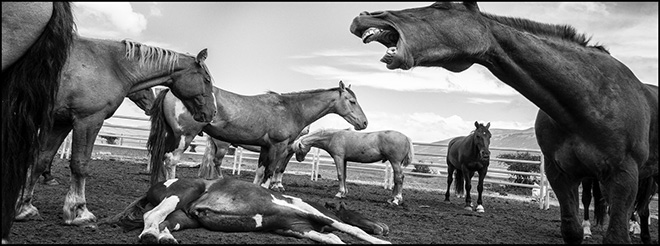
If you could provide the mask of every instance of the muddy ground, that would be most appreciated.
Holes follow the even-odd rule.
[[[517,244],[563,243],[560,233],[559,207],[552,206],[549,210],[540,210],[536,203],[493,197],[484,197],[485,213],[478,213],[464,210],[462,199],[454,198],[449,204],[443,201],[444,195],[435,192],[404,189],[404,205],[397,207],[389,205],[385,202],[390,196],[390,192],[379,186],[348,183],[349,195],[345,200],[351,208],[388,224],[391,230],[389,235],[379,237],[397,244],[490,244],[494,243]],[[68,163],[56,157],[53,173],[61,184],[56,186],[39,185],[36,190],[34,205],[40,210],[43,221],[14,222],[10,238],[11,243],[30,243],[101,244],[136,244],[140,230],[125,232],[120,228],[103,225],[93,228],[67,226],[63,224],[62,215],[63,200],[68,188],[70,174]],[[90,161],[91,176],[87,181],[86,191],[89,210],[102,220],[120,212],[130,203],[142,195],[148,188],[149,176],[142,174],[146,163],[139,161],[106,158]],[[316,243],[310,240],[285,237],[268,233],[230,233],[214,232],[203,229],[191,229],[172,233],[182,244],[257,244],[290,243],[301,244]],[[304,176],[285,174],[284,178],[286,194],[321,203],[332,200],[338,186],[336,181],[322,178],[315,182]],[[177,177],[194,177],[197,173],[197,168],[177,168]],[[603,230],[595,229],[593,238],[583,243],[600,243],[604,234]],[[658,242],[658,219],[652,219],[651,232],[654,243]],[[361,242],[344,233],[335,232],[346,243]],[[236,178],[252,182],[253,172],[244,172]],[[638,237],[633,236],[633,243],[642,243]],[[224,174],[231,176],[230,171]]]

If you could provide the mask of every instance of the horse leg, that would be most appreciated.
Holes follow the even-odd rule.
[[[583,233],[583,239],[587,239],[592,237],[591,229],[591,225],[589,219],[589,213],[590,204],[592,199],[591,190],[592,192],[593,178],[584,178],[582,181],[582,199],[584,219],[582,223]]]
[[[259,157],[257,170],[256,168],[255,173],[255,175],[253,183],[257,185],[260,185],[265,188],[268,188],[269,183],[265,184],[264,175],[268,166],[269,162],[270,164],[269,151],[270,147],[266,147],[262,146]]]
[[[16,221],[23,221],[35,219],[41,220],[38,209],[31,204],[35,187],[42,172],[51,164],[59,146],[64,140],[71,129],[71,127],[64,127],[60,125],[54,125],[50,132],[44,137],[45,143],[39,151],[37,157],[35,165],[28,170],[28,176],[26,180],[26,184],[21,196],[18,198],[16,206],[17,210],[15,218]]]
[[[447,188],[444,201],[446,202],[450,202],[450,187],[453,181],[453,176],[455,169],[451,163],[447,163],[447,172],[448,170],[447,179]]]
[[[545,170],[548,180],[557,197],[560,205],[561,221],[561,232],[564,242],[568,244],[580,244],[583,239],[583,232],[578,221],[579,206],[578,199],[578,191],[579,181],[575,178],[569,176],[563,172],[551,158],[544,157],[545,163],[546,163]]]
[[[276,184],[279,184],[279,187],[282,193],[284,190],[282,178],[286,168],[288,164],[294,153],[292,152],[287,154],[285,158],[282,158],[282,162],[278,165],[278,167],[275,171],[273,180],[274,179]]]
[[[464,168],[463,171],[462,169],[465,185],[464,184],[465,192],[465,199],[466,203],[465,208],[467,210],[473,211],[472,207],[473,205],[471,199],[471,180],[473,177],[475,172],[473,171],[468,170]]]
[[[207,136],[207,143],[204,155],[199,169],[198,176],[199,178],[203,178],[209,180],[215,179],[219,179],[223,178],[221,166],[223,159],[227,152],[230,145],[229,143],[215,139],[211,136]],[[214,168],[211,168],[211,161],[214,165]]]
[[[199,222],[191,217],[181,209],[177,209],[168,215],[163,222],[159,224],[160,233],[158,237],[158,243],[163,244],[176,244],[180,243],[172,236],[171,232],[186,229],[199,228],[200,226]]]
[[[483,190],[483,185],[487,172],[487,168],[484,168],[480,170],[479,169],[478,174],[479,176],[477,189],[478,191],[477,207],[475,209],[476,211],[481,213],[485,212],[485,210],[483,206],[482,198]]]
[[[339,189],[338,193],[336,193],[335,197],[339,198],[343,198],[347,196],[347,190],[345,182],[346,182],[346,168],[347,162],[345,161],[343,156],[339,155],[335,155],[331,157],[333,157],[336,167],[338,180],[339,182]]]
[[[401,166],[402,161],[390,160],[389,161],[390,163],[393,171],[393,175],[394,187],[392,191],[392,194],[393,198],[389,200],[388,199],[388,203],[399,205],[403,202],[402,192],[404,179],[404,175]]]
[[[281,182],[281,175],[279,178],[275,175],[278,170],[282,169],[281,172],[282,176],[284,171],[283,168],[285,164],[285,161],[288,162],[288,160],[285,160],[288,155],[289,159],[291,157],[287,150],[287,142],[283,141],[272,146],[269,150],[269,156],[272,158],[267,169],[266,168],[267,172],[264,173],[266,179],[271,181],[268,189],[274,190],[280,192],[284,192],[285,190]]]
[[[619,172],[614,171],[602,182],[605,193],[609,199],[610,209],[610,219],[606,234],[603,243],[631,243],[628,231],[629,219],[632,212],[633,205],[638,189],[638,172],[636,163],[629,158],[616,165],[620,167]],[[633,170],[625,170],[626,167]]]
[[[70,164],[71,175],[70,188],[66,196],[63,208],[64,217],[64,223],[68,225],[87,225],[96,221],[96,217],[86,208],[85,188],[86,178],[89,176],[88,165],[94,145],[94,142],[103,123],[103,118],[99,116],[99,119],[89,118],[91,119],[83,119],[74,122],[73,133],[72,150]]]

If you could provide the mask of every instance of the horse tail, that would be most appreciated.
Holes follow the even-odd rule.
[[[638,185],[638,190],[636,198],[634,204],[634,209],[639,212],[649,204],[651,199],[656,192],[657,188],[657,184],[655,183],[654,178],[651,176],[646,178],[639,180]]]
[[[66,63],[75,35],[75,25],[69,2],[54,2],[52,16],[41,34],[28,50],[14,63],[2,71],[2,148],[2,186],[6,190],[2,190],[2,238],[7,239],[15,214],[16,201],[26,182],[28,169],[33,165],[40,146],[39,138],[44,137],[53,124],[52,112],[56,99],[61,71]]]
[[[413,162],[414,156],[414,151],[413,144],[412,140],[408,137],[406,135],[406,139],[408,143],[409,147],[409,149],[403,161],[403,167],[407,167],[409,164]]]
[[[115,225],[119,226],[126,232],[131,231],[143,227],[144,223],[143,217],[144,213],[148,211],[147,205],[149,204],[148,200],[146,195],[143,196],[134,201],[126,207],[123,211],[116,215],[105,219],[98,223],[101,225],[106,224],[111,225]]]
[[[464,194],[464,182],[463,171],[462,173],[461,169],[458,168],[456,169],[455,170],[455,181],[454,179],[455,187],[455,192],[457,195],[460,194]]]
[[[604,225],[605,219],[607,212],[608,204],[601,191],[599,181],[593,178],[592,191],[594,203],[594,214],[596,225]],[[587,214],[589,208],[584,208]]]
[[[165,171],[163,167],[163,162],[165,153],[173,151],[176,147],[176,142],[174,138],[174,134],[172,129],[166,121],[163,109],[163,104],[165,96],[170,89],[164,89],[159,94],[154,101],[150,112],[151,116],[150,117],[151,125],[149,137],[147,143],[147,148],[151,157],[150,156],[151,168],[151,174],[150,184],[153,185],[158,182],[161,177],[164,179],[165,175]]]
[[[206,147],[198,173],[198,178],[204,178],[209,180],[214,178],[213,161],[215,155],[218,150],[218,148],[210,135],[207,135]]]

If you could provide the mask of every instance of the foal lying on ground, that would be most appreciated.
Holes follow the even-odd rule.
[[[235,232],[268,231],[287,236],[310,239],[324,243],[343,243],[340,238],[331,233],[320,233],[327,229],[334,228],[371,243],[389,244],[389,242],[374,237],[366,233],[361,227],[374,234],[380,233],[386,235],[389,231],[388,226],[367,218],[353,211],[347,210],[341,204],[336,212],[331,211],[318,204],[307,203],[298,198],[281,194],[251,183],[231,178],[213,180],[197,179],[172,179],[156,183],[148,190],[147,194],[131,204],[120,214],[110,219],[109,223],[118,224],[126,230],[132,230],[144,225],[144,229],[139,236],[140,243],[178,243],[171,233],[171,231],[202,227],[212,231]]]

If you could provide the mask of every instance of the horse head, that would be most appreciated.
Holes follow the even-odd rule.
[[[203,122],[210,122],[217,111],[216,106],[216,101],[213,92],[212,78],[204,62],[207,56],[207,49],[203,49],[194,59],[194,62],[190,64],[184,69],[175,72],[171,75],[172,83],[170,87],[173,94],[180,99],[193,116],[196,121]]]
[[[301,140],[303,138],[298,138],[292,143],[291,147],[294,152],[296,156],[296,161],[300,162],[304,161],[307,154],[311,149],[311,145],[307,145],[303,144]]]
[[[489,146],[490,142],[491,134],[489,130],[490,122],[485,125],[479,123],[475,121],[475,126],[476,128],[473,133],[473,140],[477,149],[480,159],[485,161],[489,160],[490,155]]]
[[[341,80],[339,83],[339,100],[335,103],[335,107],[336,113],[342,117],[348,122],[353,125],[356,130],[361,130],[366,128],[368,123],[366,116],[361,108],[353,91],[349,87],[345,87],[344,83]]]
[[[476,55],[484,54],[491,44],[487,33],[488,26],[479,21],[482,17],[476,2],[453,3],[449,2],[437,2],[429,6],[393,11],[362,12],[354,18],[350,27],[350,32],[362,39],[365,44],[374,41],[381,43],[388,49],[385,55],[380,60],[386,64],[388,69],[400,69],[407,70],[417,66],[440,66],[454,72],[459,72],[468,68],[474,63],[474,59],[464,59],[465,54]]]

